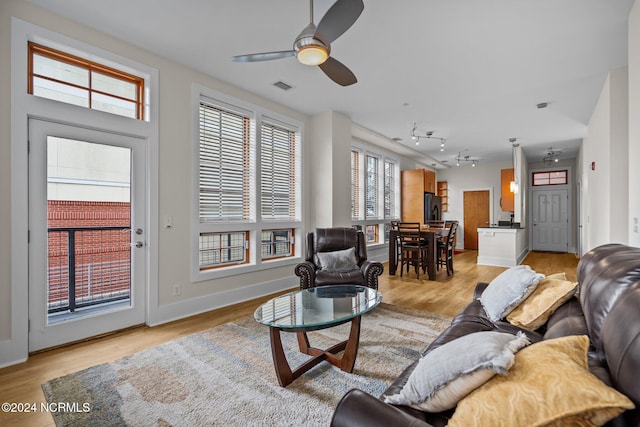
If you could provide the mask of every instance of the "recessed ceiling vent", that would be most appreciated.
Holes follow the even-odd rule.
[[[273,84],[273,85],[285,91],[286,91],[293,88],[289,85],[281,81],[279,81]]]

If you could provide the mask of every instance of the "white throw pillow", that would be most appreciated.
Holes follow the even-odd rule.
[[[539,282],[544,278],[544,275],[535,272],[528,265],[521,265],[507,269],[491,281],[480,297],[480,301],[486,313],[491,321],[495,322],[503,318],[507,315],[534,291]]]
[[[523,333],[516,335],[492,331],[482,331],[463,336],[434,349],[421,358],[399,394],[384,397],[386,403],[409,406],[428,412],[440,412],[455,407],[458,401],[493,377],[496,373],[505,374],[514,363],[514,352],[531,343]]]

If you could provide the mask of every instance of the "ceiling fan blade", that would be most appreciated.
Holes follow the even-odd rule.
[[[250,54],[244,55],[238,55],[233,57],[233,62],[252,62],[265,61],[279,59],[288,57],[295,56],[295,52],[292,50],[287,51],[283,51],[269,52]]]
[[[338,84],[342,86],[348,86],[353,84],[357,82],[357,78],[347,67],[337,60],[331,57],[329,57],[325,62],[319,65],[323,72],[331,79]]]
[[[364,5],[362,0],[337,0],[330,8],[322,18],[317,27],[316,35],[329,45],[352,26],[358,18],[364,9]]]

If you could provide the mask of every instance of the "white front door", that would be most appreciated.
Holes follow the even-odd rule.
[[[533,210],[532,233],[532,250],[546,251],[568,252],[568,189],[541,189],[532,191],[532,206]]]
[[[145,178],[146,158],[146,140],[127,136],[45,121],[29,119],[29,351],[48,348],[145,322],[146,234]]]

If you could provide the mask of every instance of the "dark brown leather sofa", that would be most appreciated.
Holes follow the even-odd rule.
[[[306,260],[295,267],[295,274],[300,277],[300,288],[304,289],[318,286],[340,284],[356,284],[370,287],[374,289],[378,289],[378,277],[383,273],[383,266],[380,262],[368,260],[365,238],[363,232],[352,228],[340,227],[332,228],[316,228],[314,232],[307,233]],[[315,257],[317,253],[337,251],[354,248],[357,262],[357,269],[345,272],[334,272],[324,271],[317,266]]]
[[[640,249],[618,244],[608,244],[597,248],[584,255],[578,266],[579,294],[557,309],[545,325],[535,332],[525,331],[532,342],[571,335],[589,335],[590,347],[588,357],[590,371],[606,383],[624,394],[634,402],[636,409],[627,411],[607,424],[608,427],[623,427],[640,426]],[[445,426],[454,410],[436,414],[422,412],[405,406],[393,406],[382,401],[383,396],[397,393],[405,383],[416,365],[417,361],[402,373],[380,398],[376,398],[360,390],[352,390],[345,395],[336,408],[331,425],[335,427],[420,426]],[[495,330],[516,333],[519,328],[503,321],[492,323],[487,317],[478,299],[487,284],[479,283],[476,289],[474,300],[457,315],[450,326],[425,350],[424,354],[443,344],[463,335],[480,331]]]

